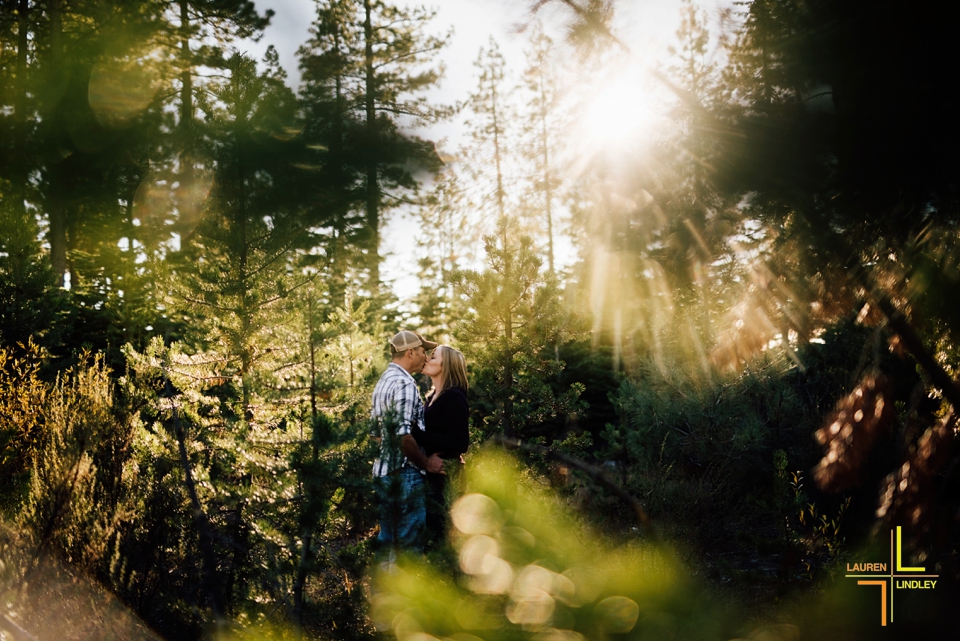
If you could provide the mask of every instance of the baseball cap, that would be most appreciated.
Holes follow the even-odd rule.
[[[437,343],[425,340],[419,333],[407,330],[403,330],[396,334],[390,341],[390,343],[396,352],[402,352],[421,345],[427,350],[431,350],[437,347]]]

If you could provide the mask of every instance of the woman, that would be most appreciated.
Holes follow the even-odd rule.
[[[460,460],[460,455],[466,452],[469,442],[468,424],[467,379],[465,359],[461,352],[447,345],[438,345],[424,365],[422,373],[430,377],[433,387],[428,393],[424,413],[425,429],[414,428],[411,433],[428,456],[438,453],[442,459]],[[427,473],[426,477],[427,483],[427,503],[426,526],[428,545],[437,544],[445,538],[447,517],[445,494],[447,478],[444,474]]]

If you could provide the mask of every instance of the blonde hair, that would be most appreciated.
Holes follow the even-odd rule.
[[[440,388],[433,387],[428,394],[428,402],[431,403],[445,391],[456,386],[467,392],[468,388],[467,374],[465,356],[458,350],[446,345],[439,345],[436,349],[442,349],[441,356]]]

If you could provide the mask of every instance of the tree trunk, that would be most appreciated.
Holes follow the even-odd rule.
[[[505,191],[503,183],[500,143],[500,127],[499,116],[497,108],[497,84],[498,80],[495,71],[493,71],[492,97],[491,104],[493,124],[492,130],[493,132],[494,154],[496,173],[496,195],[498,208],[498,212],[501,217],[505,217]]]
[[[312,530],[308,527],[304,527],[302,537],[300,558],[298,564],[293,591],[294,608],[295,640],[300,641],[303,637],[303,594],[305,587],[308,567],[310,560],[310,550],[312,542]]]
[[[504,382],[503,421],[503,426],[504,436],[511,438],[515,437],[513,410],[514,405],[512,396],[514,389],[514,377],[512,341],[512,315],[508,309],[505,320]]]
[[[333,137],[330,148],[330,155],[333,159],[332,180],[336,190],[336,200],[333,210],[334,221],[333,230],[334,236],[330,262],[331,266],[329,288],[331,302],[342,301],[346,292],[345,276],[349,267],[345,250],[346,216],[349,200],[344,186],[345,182],[343,157],[344,149],[344,127],[343,118],[345,111],[341,68],[338,67],[335,77],[335,105],[333,123]],[[334,32],[334,43],[338,57],[341,56],[339,24]]]
[[[375,295],[379,293],[380,280],[379,235],[379,215],[380,193],[378,179],[378,171],[376,155],[377,134],[375,101],[376,97],[375,74],[373,56],[372,0],[364,0],[365,82],[366,150],[366,210],[367,224],[370,235],[370,280],[371,294]]]
[[[51,194],[48,202],[50,230],[49,238],[51,263],[57,287],[64,287],[67,267],[65,211],[63,161],[59,161],[51,167]],[[62,83],[62,21],[61,0],[50,0],[49,6],[50,26],[50,61],[55,82]]]
[[[181,234],[181,243],[186,243],[196,222],[195,218],[196,212],[192,211],[192,191],[195,181],[193,149],[194,145],[194,112],[192,70],[192,56],[190,48],[190,0],[180,0],[180,50],[181,64],[180,116],[179,129],[180,143],[179,172],[179,190],[182,195],[178,200],[178,211]],[[188,204],[190,210],[186,211],[184,205]]]
[[[552,218],[552,188],[550,176],[549,153],[549,139],[547,125],[547,117],[546,94],[542,70],[539,76],[540,102],[541,140],[542,146],[544,193],[548,243],[548,258],[550,276],[555,276],[553,227]]]
[[[303,597],[311,556],[311,549],[313,534],[312,528],[308,525],[303,526],[300,555],[293,588],[295,637],[298,641],[303,638],[303,615],[304,601]],[[311,436],[312,454],[312,462],[316,463],[319,456],[316,433],[318,420],[317,397],[316,346],[314,340],[314,320],[313,297],[308,300],[308,318],[310,369]],[[301,506],[311,506],[310,485],[304,486],[301,472],[300,484]]]
[[[193,512],[193,520],[199,534],[201,555],[204,567],[202,585],[204,591],[209,601],[217,626],[221,626],[223,622],[224,605],[216,574],[216,558],[214,550],[214,535],[212,527],[197,494],[195,482],[193,478],[192,471],[185,445],[185,430],[182,425],[173,398],[171,404],[181,466],[183,470],[185,482]],[[168,380],[167,385],[168,391],[173,389]]]
[[[27,83],[26,79],[29,43],[28,32],[28,19],[30,11],[29,0],[18,0],[17,7],[18,40],[17,45],[16,80],[14,88],[14,112],[12,188],[13,204],[10,223],[10,236],[7,247],[10,258],[13,283],[21,283],[26,274],[26,264],[29,259],[29,229],[25,200],[27,193],[28,171],[27,146]]]
[[[514,354],[512,342],[513,333],[512,320],[512,305],[513,296],[506,293],[513,287],[511,266],[515,258],[512,254],[510,244],[511,240],[505,216],[501,216],[501,241],[505,257],[504,284],[504,291],[505,313],[503,318],[504,326],[504,411],[503,423],[504,435],[509,438],[515,438],[515,434],[513,410],[514,376],[513,358]]]
[[[242,130],[234,132],[234,142],[236,157],[236,198],[235,223],[240,234],[236,248],[237,264],[236,274],[239,298],[238,313],[240,325],[237,348],[241,368],[242,404],[245,421],[252,420],[253,416],[251,404],[251,379],[254,362],[253,350],[254,316],[257,304],[253,300],[250,284],[250,275],[247,270],[250,250],[247,232],[245,178],[244,134]]]
[[[51,193],[48,200],[50,232],[49,236],[50,248],[50,256],[56,287],[64,288],[67,269],[67,252],[66,221],[64,191],[63,169],[62,162],[51,167]]]

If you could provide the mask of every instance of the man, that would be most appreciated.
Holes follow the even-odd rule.
[[[380,509],[380,543],[398,549],[422,550],[422,532],[425,526],[425,502],[424,471],[443,474],[443,461],[435,454],[428,458],[418,446],[411,433],[414,424],[423,427],[424,408],[418,387],[412,375],[421,371],[426,361],[427,351],[435,348],[438,344],[426,340],[414,332],[405,330],[398,333],[390,340],[391,362],[380,378],[373,392],[373,405],[371,415],[375,423],[375,436],[380,438],[380,454],[373,467],[374,482]]]

